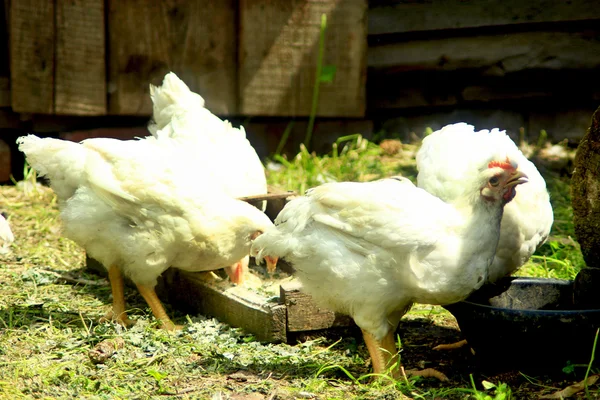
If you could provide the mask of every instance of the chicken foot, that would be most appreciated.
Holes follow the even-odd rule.
[[[143,286],[145,285],[136,284],[137,288],[150,307],[156,319],[158,319],[161,323],[161,328],[169,331],[173,331],[182,329],[182,325],[175,325],[168,316],[162,304],[158,298],[155,291],[153,287]]]
[[[430,368],[422,370],[405,370],[401,369],[393,331],[391,331],[380,341],[375,338],[372,334],[364,330],[362,330],[364,340],[372,360],[373,370],[374,374],[386,374],[389,370],[394,378],[400,378],[403,374],[413,376],[433,377],[443,381],[449,380],[444,374],[434,369]]]
[[[124,286],[124,282],[122,274],[117,266],[113,265],[108,270],[108,275],[111,286],[111,288],[113,299],[112,309],[108,311],[104,317],[100,318],[100,322],[114,321],[126,327],[132,326],[135,322],[128,318],[125,307]]]
[[[463,339],[463,340],[456,342],[448,344],[441,344],[434,347],[433,346],[433,350],[444,351],[452,350],[457,349],[463,347],[468,344],[466,339]]]

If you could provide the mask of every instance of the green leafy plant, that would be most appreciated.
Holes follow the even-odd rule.
[[[473,396],[478,400],[512,400],[512,391],[508,385],[503,383],[494,384],[494,383],[484,380],[482,381],[482,385],[486,391],[493,391],[493,393],[487,393],[477,390],[474,380],[472,375],[470,375]]]
[[[323,61],[325,49],[325,34],[327,26],[327,18],[326,14],[322,14],[321,19],[319,40],[317,61],[315,79],[313,89],[313,95],[311,105],[311,109],[305,137],[304,141],[304,145],[307,149],[311,149],[311,142],[319,101],[320,84],[333,82],[336,72],[336,67],[332,65],[323,66]]]

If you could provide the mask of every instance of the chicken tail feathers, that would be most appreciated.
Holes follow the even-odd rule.
[[[148,128],[153,136],[157,136],[157,132],[165,127],[170,123],[174,116],[182,111],[185,111],[204,108],[204,99],[196,93],[192,92],[186,84],[173,72],[169,72],[164,78],[161,86],[150,85],[150,94],[153,104],[153,119]]]
[[[16,140],[19,148],[25,155],[28,163],[42,176],[47,177],[50,181],[52,188],[61,200],[65,200],[72,196],[81,183],[84,178],[83,174],[86,156],[86,151],[79,143],[51,138],[40,138],[31,134],[29,135],[20,137]]]

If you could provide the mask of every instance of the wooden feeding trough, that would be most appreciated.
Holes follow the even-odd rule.
[[[236,286],[225,280],[207,279],[207,274],[200,272],[194,273],[171,268],[164,272],[159,279],[156,291],[161,300],[188,314],[200,314],[213,317],[234,327],[239,327],[252,334],[261,342],[286,342],[292,337],[300,333],[337,327],[351,326],[355,323],[349,317],[318,307],[310,296],[301,291],[301,284],[291,276],[292,270],[290,266],[282,262],[277,266],[282,272],[277,274],[279,279],[273,280],[264,277],[262,287],[270,286],[269,291],[244,285]],[[284,206],[296,194],[269,188],[269,193],[265,195],[245,197],[241,199],[257,206],[263,201],[267,200],[266,214],[273,220]],[[106,276],[106,269],[95,260],[87,257],[87,268]]]

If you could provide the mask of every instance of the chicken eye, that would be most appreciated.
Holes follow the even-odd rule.
[[[495,187],[498,186],[499,182],[499,178],[497,176],[493,176],[489,181],[490,185]]]

